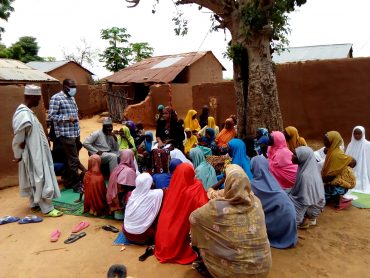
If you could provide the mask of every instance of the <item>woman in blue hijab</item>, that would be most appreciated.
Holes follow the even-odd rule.
[[[172,159],[171,160],[169,166],[169,173],[166,173],[154,174],[152,177],[157,190],[158,189],[168,188],[172,175],[176,168],[179,164],[183,163],[180,159],[174,158]]]
[[[286,193],[282,189],[278,182],[269,171],[269,165],[267,160],[264,156],[260,155],[253,158],[251,162],[252,166],[252,171],[254,178],[251,182],[252,190],[256,196],[260,199],[265,215],[265,219],[268,237],[272,247],[281,249],[293,247],[297,244],[297,236],[296,213],[294,205]]]
[[[191,158],[196,173],[196,177],[201,180],[204,187],[207,190],[212,186],[216,184],[217,182],[216,173],[214,168],[205,160],[205,156],[202,150],[198,147],[191,149],[189,154],[190,160]]]
[[[253,180],[253,175],[251,171],[250,162],[249,158],[246,154],[246,147],[244,142],[240,139],[238,139],[234,138],[229,141],[228,146],[229,150],[229,154],[232,159],[232,164],[236,164],[243,168],[249,179],[249,180]]]
[[[205,132],[205,135],[200,139],[199,144],[199,145],[207,147],[211,149],[213,154],[216,154],[218,149],[215,140],[215,133],[214,129],[210,128],[207,128]]]

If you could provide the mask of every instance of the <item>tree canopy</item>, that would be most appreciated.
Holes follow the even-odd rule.
[[[127,33],[127,29],[125,28],[114,27],[110,28],[101,30],[101,38],[108,41],[109,45],[100,56],[100,62],[105,62],[105,68],[111,71],[116,72],[126,67],[133,62],[137,62],[145,58],[151,57],[154,50],[147,42],[129,43],[129,39],[131,35]]]
[[[19,60],[25,63],[32,61],[41,61],[45,60],[42,57],[38,56],[39,47],[35,37],[27,36],[23,36],[25,37],[20,37],[17,42],[13,43],[8,49],[5,45],[0,45],[0,58],[6,58]]]
[[[14,8],[12,6],[12,2],[13,4],[14,0],[2,0],[0,3],[0,19],[7,21],[12,11],[13,12],[14,12]],[[1,32],[2,34],[5,30],[4,27],[0,26],[0,41],[1,39]]]

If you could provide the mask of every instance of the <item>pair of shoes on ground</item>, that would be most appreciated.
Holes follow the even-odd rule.
[[[72,243],[81,238],[87,235],[86,234],[85,232],[78,233],[82,230],[90,226],[89,222],[83,221],[81,221],[72,228],[72,234],[63,242],[67,244]],[[51,242],[55,242],[58,241],[58,240],[61,235],[61,231],[58,229],[57,229],[53,231],[50,236],[50,240]]]
[[[0,219],[0,225],[7,224],[11,223],[18,222],[18,224],[25,224],[34,223],[38,223],[43,221],[43,218],[39,217],[35,215],[28,215],[25,217],[20,219],[19,217],[9,216],[5,216],[1,218]]]

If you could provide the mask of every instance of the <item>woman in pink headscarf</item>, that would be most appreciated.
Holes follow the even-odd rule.
[[[292,159],[293,153],[288,149],[285,137],[283,133],[279,131],[273,131],[270,136],[271,138],[270,147],[269,145],[268,151],[269,169],[280,185],[284,189],[289,189],[293,187],[295,183],[297,170],[298,166],[292,163]]]
[[[113,212],[119,210],[124,210],[128,199],[128,195],[127,193],[131,191],[135,188],[136,170],[134,162],[134,152],[130,149],[121,150],[120,160],[120,164],[114,168],[110,176],[107,191],[107,202],[110,207],[110,211]]]

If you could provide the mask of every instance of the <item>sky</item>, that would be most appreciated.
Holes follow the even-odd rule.
[[[223,54],[231,37],[228,32],[208,32],[211,25],[210,18],[211,14],[205,10],[198,10],[197,5],[189,5],[183,6],[184,13],[189,23],[189,33],[184,37],[178,37],[173,30],[174,26],[171,20],[175,13],[176,9],[171,0],[161,0],[154,15],[151,11],[154,0],[144,0],[135,8],[127,8],[127,3],[123,0],[107,0],[103,1],[91,0],[15,0],[13,6],[15,10],[11,15],[8,21],[0,23],[6,28],[2,36],[2,42],[8,47],[22,36],[32,36],[36,38],[40,47],[39,56],[46,57],[50,56],[60,60],[64,59],[63,53],[74,52],[83,39],[96,50],[102,52],[108,43],[100,38],[100,30],[112,27],[125,27],[131,36],[130,42],[148,42],[154,49],[154,56],[197,51],[204,51],[211,50],[225,67],[224,78],[232,78],[232,63]],[[370,0],[307,0],[307,3],[289,15],[291,32],[288,38],[291,46],[301,46],[344,43],[353,43],[354,57],[370,56],[370,33],[367,29],[370,25],[370,18],[368,14],[370,7]],[[93,67],[87,65],[83,65],[100,78],[111,75],[99,62],[95,62]]]

